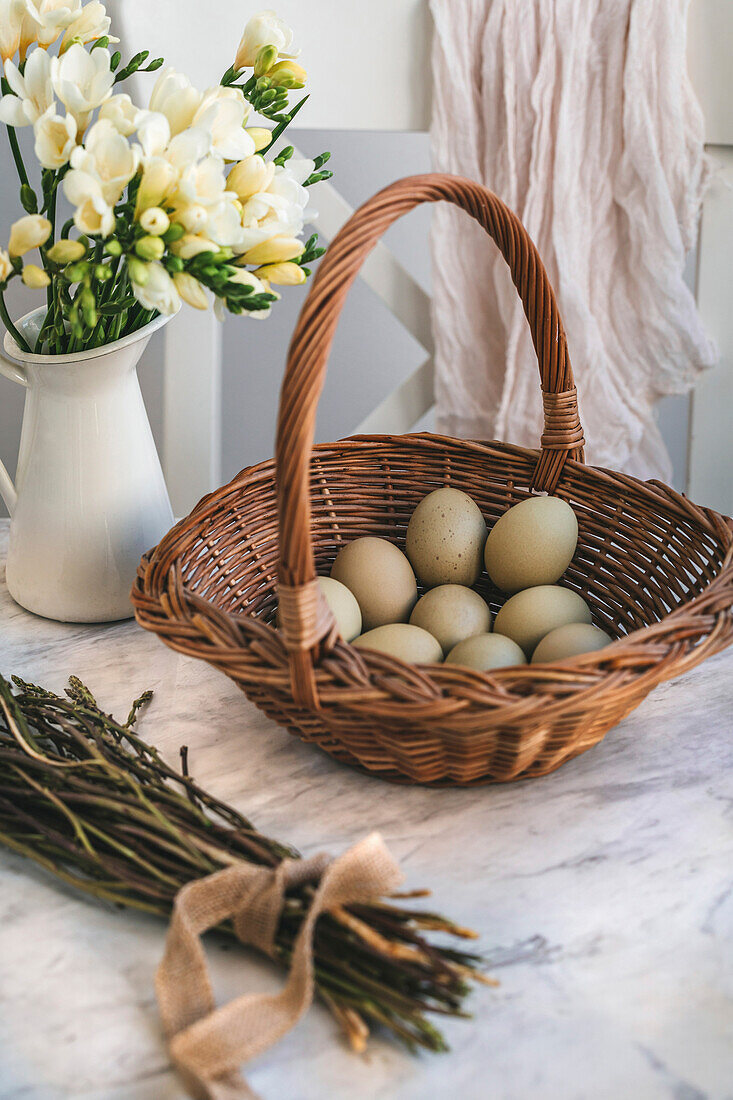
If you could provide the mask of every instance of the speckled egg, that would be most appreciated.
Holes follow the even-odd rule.
[[[576,517],[570,505],[559,497],[549,496],[536,496],[523,501],[507,510],[497,521],[489,533],[484,552],[486,569],[494,584],[504,592],[513,593],[529,587],[553,584],[563,575],[574,555],[578,538],[578,526]]]
[[[556,628],[572,622],[591,623],[591,613],[585,601],[575,591],[555,585],[543,585],[526,589],[512,596],[497,613],[494,626],[495,631],[512,639],[522,648],[528,659],[544,636]]]
[[[482,570],[482,557],[487,531],[485,522],[478,506],[466,493],[454,488],[446,487],[430,492],[416,507],[409,522],[406,537],[406,553],[420,581],[427,587],[448,584],[473,585]]]
[[[385,539],[368,536],[355,539],[340,550],[331,569],[331,577],[345,585],[355,596],[360,608],[365,632],[387,623],[406,622],[417,600],[417,585],[413,570],[406,556],[394,545]]]
[[[599,650],[610,644],[613,640],[606,632],[592,624],[575,622],[558,627],[548,633],[539,643],[533,653],[531,663],[541,663],[552,662]]]
[[[446,662],[481,671],[527,664],[526,657],[522,650],[511,638],[495,633],[482,634],[462,640],[451,650],[446,658]]]
[[[431,664],[443,662],[443,652],[439,643],[432,635],[422,628],[405,623],[395,623],[381,626],[366,632],[353,641],[353,645],[358,648],[374,650],[413,664]]]
[[[350,642],[360,634],[362,629],[362,617],[359,605],[356,598],[349,588],[339,581],[331,577],[319,577],[318,581],[322,592],[336,621],[339,632],[346,642]]]
[[[465,586],[446,584],[429,590],[418,601],[410,617],[410,623],[426,630],[436,638],[446,654],[459,642],[474,635],[486,633],[490,630],[491,614],[489,607],[478,593]]]

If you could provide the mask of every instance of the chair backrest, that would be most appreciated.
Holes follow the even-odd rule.
[[[720,363],[702,379],[695,391],[689,415],[688,487],[695,500],[733,513],[733,435],[728,428],[733,397],[733,313],[727,301],[727,276],[733,238],[733,100],[733,3],[729,0],[691,0],[688,68],[705,113],[707,140],[722,169],[705,202],[699,243],[697,282],[699,308],[720,352]],[[312,61],[307,126],[313,129],[426,130],[429,124],[431,24],[427,0],[371,0],[365,5],[337,0],[277,0],[277,13],[297,29],[304,62]],[[164,465],[175,509],[182,512],[220,480],[221,422],[221,336],[213,316],[187,310],[167,329],[164,413]],[[255,9],[224,0],[207,0],[203,17],[201,4],[190,0],[117,0],[116,22],[130,48],[150,48],[203,87],[215,79],[211,61],[230,63],[246,19]],[[356,430],[398,432],[410,429],[433,404],[429,298],[386,247],[380,244],[361,274],[426,350],[426,361],[358,426]],[[333,186],[321,186],[319,197],[319,233],[329,240],[353,211]]]

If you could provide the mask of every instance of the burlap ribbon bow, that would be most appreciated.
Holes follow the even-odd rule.
[[[373,833],[333,861],[323,854],[307,860],[285,860],[273,869],[240,863],[183,887],[176,897],[164,955],[156,976],[156,991],[171,1058],[192,1097],[198,1100],[257,1100],[239,1071],[240,1066],[278,1041],[300,1018],[312,1002],[314,990],[312,940],[318,915],[337,906],[368,902],[393,891],[404,878],[378,834]],[[284,988],[278,994],[245,994],[217,1009],[199,936],[227,919],[233,919],[238,939],[272,956],[286,890],[310,881],[318,884],[294,945],[290,972]]]

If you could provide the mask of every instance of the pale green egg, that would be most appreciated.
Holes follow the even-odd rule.
[[[355,596],[361,611],[364,630],[370,630],[381,625],[398,622],[406,622],[417,600],[417,585],[414,573],[408,559],[394,544],[382,538],[367,536],[350,541],[339,551],[331,570],[331,577],[345,585]]]
[[[443,652],[439,643],[432,635],[422,628],[405,623],[395,623],[374,628],[354,640],[353,645],[358,648],[374,650],[413,664],[429,664],[443,662]]]
[[[575,622],[563,625],[549,632],[538,644],[532,655],[531,663],[546,663],[564,659],[601,649],[612,643],[613,639],[604,631],[592,624]]]
[[[559,497],[549,496],[536,496],[521,502],[506,511],[496,522],[488,535],[484,552],[486,569],[497,588],[510,594],[526,588],[552,584],[559,580],[569,565],[575,552],[578,538],[578,525],[576,517],[570,505]]]
[[[512,596],[497,613],[494,626],[495,631],[510,638],[518,644],[529,659],[540,641],[552,630],[568,623],[579,622],[591,623],[591,613],[585,601],[575,591],[555,585],[543,585],[526,589]]]
[[[511,638],[495,633],[482,634],[468,638],[460,642],[451,650],[446,658],[446,663],[457,665],[481,671],[526,664],[526,657],[522,650]]]
[[[429,590],[418,601],[410,617],[410,623],[426,630],[436,638],[446,654],[459,642],[474,635],[489,632],[491,624],[491,613],[489,607],[479,594],[468,587],[452,584],[445,584]]]

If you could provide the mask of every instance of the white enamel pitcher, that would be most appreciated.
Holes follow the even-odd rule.
[[[14,601],[36,614],[66,622],[101,622],[131,617],[129,594],[141,555],[156,544],[173,523],[172,511],[135,370],[149,337],[170,318],[161,315],[146,327],[107,346],[67,355],[40,355],[23,352],[8,332],[5,336],[0,372],[27,389],[15,485],[0,462],[0,490],[11,517],[6,582]],[[30,346],[34,347],[45,306],[23,317],[17,325]]]

